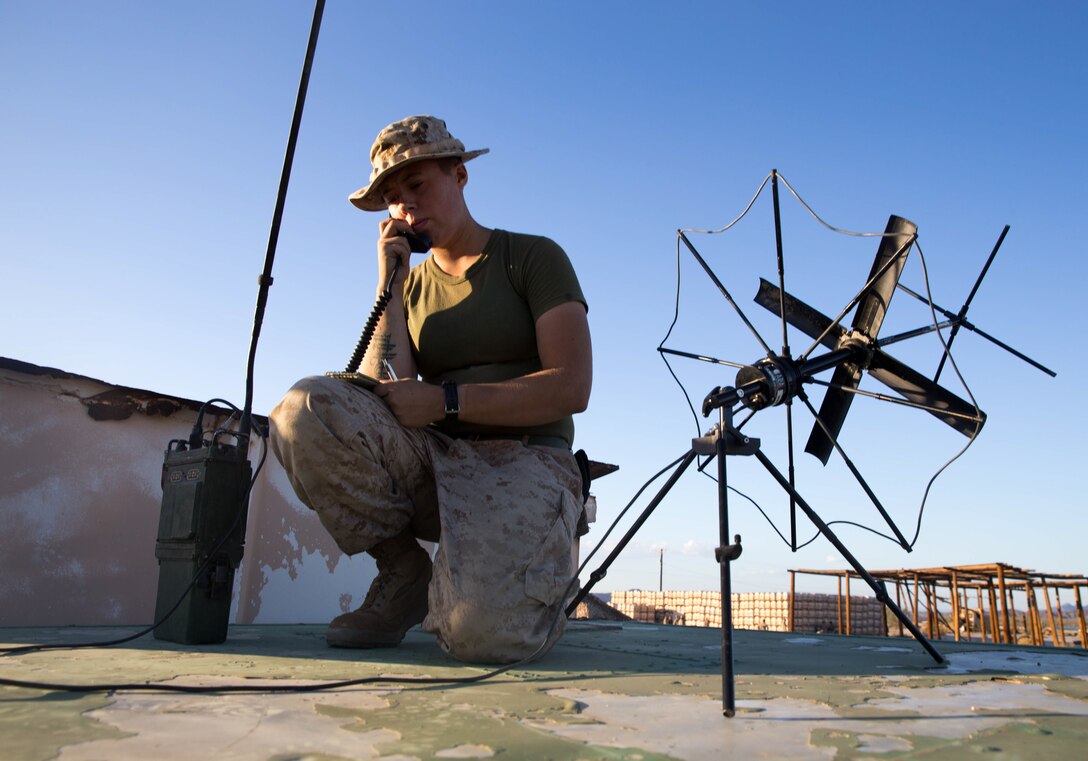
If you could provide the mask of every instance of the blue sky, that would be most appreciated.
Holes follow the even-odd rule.
[[[257,360],[255,410],[265,413],[295,378],[344,365],[373,301],[376,216],[357,212],[345,199],[366,180],[369,143],[382,125],[411,113],[434,113],[470,148],[492,149],[470,167],[469,204],[484,225],[550,235],[569,251],[589,300],[595,351],[594,401],[578,423],[578,445],[621,470],[594,485],[601,513],[593,541],[649,476],[686,451],[700,429],[656,349],[668,329],[677,298],[677,228],[718,229],[737,217],[773,168],[832,226],[879,233],[892,212],[915,221],[935,301],[957,311],[1005,223],[1012,228],[969,314],[975,324],[1059,372],[1054,380],[965,331],[952,347],[963,377],[990,419],[977,441],[932,486],[913,554],[858,528],[838,526],[841,538],[866,567],[889,568],[1001,561],[1049,572],[1085,573],[1086,506],[1080,481],[1085,414],[1079,393],[1086,366],[1080,314],[1086,270],[1076,231],[1085,199],[1084,97],[1088,59],[1081,38],[1088,14],[1081,3],[642,3],[413,3],[409,14],[381,4],[332,0],[325,9]],[[308,2],[160,3],[20,3],[0,1],[0,355],[194,399],[226,397],[241,405],[255,299],[313,6]],[[844,426],[843,443],[908,536],[913,536],[925,483],[966,441],[926,415],[859,398]],[[662,546],[666,588],[716,588],[717,488],[709,478],[689,472],[658,509],[597,589],[656,588]],[[835,235],[816,222],[782,186],[786,289],[832,315],[860,288],[876,250],[873,240]],[[759,277],[776,278],[773,220],[768,190],[739,225],[719,236],[691,234],[692,242],[773,346],[782,341],[774,320],[752,303]],[[670,347],[750,363],[762,352],[689,255],[681,254],[679,317]],[[751,502],[733,498],[729,528],[744,537],[745,553],[733,568],[736,590],[783,590],[789,568],[843,568],[845,563],[823,539],[791,554]],[[799,489],[826,520],[854,520],[879,528],[879,517],[835,461],[825,469],[801,451],[812,419],[799,407],[794,413]],[[787,500],[750,458],[730,458],[730,484],[748,494],[784,532]],[[696,403],[714,386],[734,383],[734,371],[683,360],[671,361]],[[785,468],[785,414],[770,409],[751,423],[769,455]],[[890,349],[924,373],[933,373],[941,347],[932,336]],[[883,333],[927,324],[926,307],[899,293]],[[918,292],[926,287],[916,254],[902,281]],[[947,369],[941,381],[965,395]],[[791,333],[794,354],[808,346]]]

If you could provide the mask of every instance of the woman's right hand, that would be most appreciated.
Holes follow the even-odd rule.
[[[402,284],[406,278],[410,267],[409,261],[411,252],[409,243],[403,233],[413,232],[411,227],[405,220],[398,220],[390,217],[382,220],[379,224],[379,230],[380,236],[377,242],[378,264],[378,286],[379,292],[383,290],[388,286]],[[400,262],[395,282],[391,284],[389,280],[395,262]]]

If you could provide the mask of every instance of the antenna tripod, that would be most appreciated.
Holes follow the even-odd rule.
[[[589,581],[567,607],[567,616],[571,615],[597,582],[605,577],[608,569],[695,459],[700,455],[717,457],[719,544],[714,555],[720,566],[720,589],[722,613],[722,694],[723,716],[735,716],[735,672],[734,668],[731,584],[731,562],[742,554],[741,537],[737,534],[729,544],[727,460],[728,455],[750,455],[755,457],[859,575],[873,590],[877,598],[904,626],[938,664],[944,664],[944,659],[912,621],[890,597],[883,582],[873,577],[850,552],[838,537],[760,449],[760,440],[745,436],[733,426],[733,407],[745,397],[749,383],[739,387],[716,387],[703,402],[704,417],[715,407],[719,412],[719,422],[704,436],[692,440],[692,447],[683,457],[666,482],[600,566],[591,573]]]
[[[674,472],[566,611],[571,614],[698,455],[718,457],[720,543],[715,552],[721,571],[723,711],[728,718],[735,714],[734,695],[730,563],[741,555],[740,536],[729,542],[726,458],[730,455],[753,455],[790,497],[791,549],[796,550],[795,507],[803,512],[938,664],[944,663],[943,657],[890,597],[882,581],[874,579],[795,489],[791,400],[798,397],[813,415],[814,424],[805,450],[826,465],[831,454],[836,451],[906,551],[912,548],[837,440],[855,393],[925,411],[973,441],[987,418],[975,402],[960,397],[886,353],[882,347],[947,327],[965,327],[1050,375],[1055,373],[966,322],[966,312],[1008,229],[1000,237],[959,314],[950,312],[899,284],[906,258],[917,241],[917,227],[910,221],[892,214],[881,239],[866,283],[833,320],[786,291],[778,192],[779,173],[773,170],[739,218],[719,230],[701,232],[724,232],[745,216],[769,179],[774,209],[779,285],[762,280],[755,302],[781,319],[783,349],[776,353],[763,338],[681,229],[677,235],[765,351],[765,356],[751,364],[730,362],[659,346],[658,352],[739,368],[734,386],[714,388],[702,403],[702,416],[719,409],[720,423],[706,435],[693,440],[691,450],[682,457]],[[788,475],[783,475],[761,450],[759,440],[744,436],[733,424],[733,412],[740,404],[754,412],[784,405],[789,458]],[[897,335],[877,339],[890,302],[897,289],[904,289],[950,319]],[[792,326],[814,340],[811,347],[795,357],[789,348],[787,326]],[[898,397],[859,391],[859,384],[865,373],[891,389]],[[817,382],[828,387],[819,412],[810,404],[802,386]],[[816,381],[817,374],[834,371],[830,382]],[[948,356],[952,335],[944,345],[941,367]],[[848,328],[841,322],[852,310],[855,314]],[[812,356],[820,346],[828,351]]]

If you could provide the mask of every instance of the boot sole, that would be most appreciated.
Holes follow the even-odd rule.
[[[399,645],[404,637],[404,632],[391,632],[387,634],[370,631],[364,631],[341,628],[329,628],[326,633],[327,646],[341,648],[368,649],[372,648],[395,647]]]

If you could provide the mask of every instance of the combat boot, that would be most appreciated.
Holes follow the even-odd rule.
[[[428,591],[432,565],[429,555],[409,533],[402,533],[375,546],[367,552],[376,559],[378,573],[359,609],[336,617],[329,625],[326,634],[327,644],[332,647],[359,648],[394,647],[401,642],[409,628],[422,622],[427,613]]]

